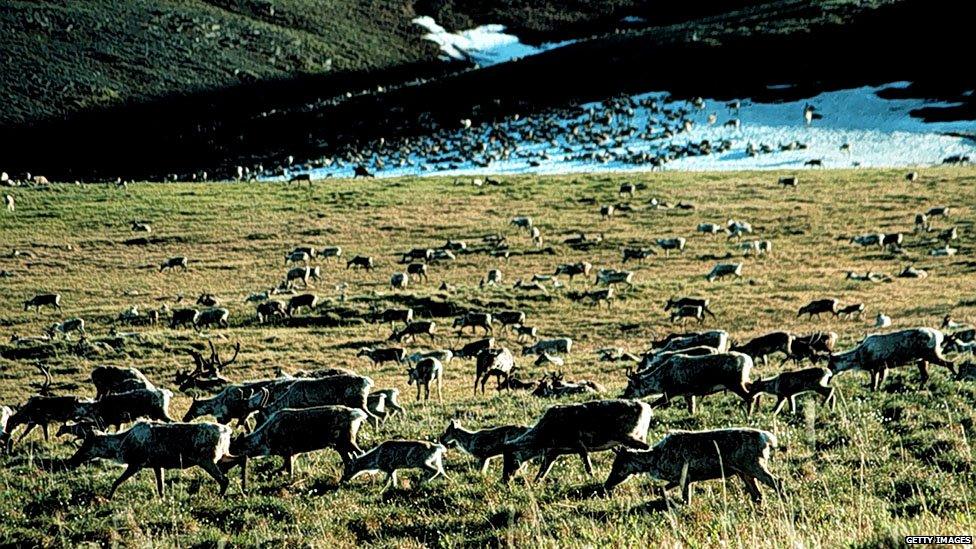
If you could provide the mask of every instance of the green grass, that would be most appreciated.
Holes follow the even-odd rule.
[[[437,47],[421,38],[421,29],[410,22],[414,15],[408,2],[396,1],[284,0],[93,0],[82,2],[46,0],[39,2],[13,1],[0,10],[0,28],[12,37],[0,47],[7,69],[18,72],[31,70],[29,76],[11,82],[8,97],[0,111],[0,123],[20,123],[82,111],[229,87],[256,80],[263,81],[350,71],[379,71],[402,65],[436,61]],[[320,93],[326,97],[337,92],[327,89]]]
[[[295,245],[342,245],[345,255],[372,254],[381,265],[373,275],[322,262],[326,278],[313,289],[325,301],[315,318],[339,307],[336,284],[347,282],[350,315],[398,302],[387,287],[399,251],[502,231],[519,250],[529,242],[506,223],[513,214],[532,215],[557,256],[513,256],[509,262],[473,254],[432,268],[431,283],[411,288],[406,294],[431,297],[445,279],[459,290],[444,298],[474,309],[493,301],[525,310],[544,336],[572,336],[577,342],[563,369],[569,378],[594,378],[614,397],[624,388],[624,365],[596,362],[594,350],[615,344],[639,353],[651,339],[682,328],[669,325],[661,306],[668,296],[681,294],[710,296],[719,319],[706,322],[742,340],[774,329],[838,331],[844,350],[872,330],[870,321],[880,310],[894,317],[895,327],[935,326],[948,311],[957,319],[976,319],[976,264],[972,261],[975,170],[924,170],[921,183],[907,184],[898,170],[803,171],[799,190],[782,191],[775,173],[676,173],[505,177],[502,187],[455,185],[451,179],[337,180],[300,188],[266,184],[136,184],[123,191],[110,186],[60,186],[14,190],[18,211],[0,214],[3,251],[31,250],[36,258],[0,258],[0,268],[14,275],[0,280],[0,356],[11,356],[10,334],[38,335],[49,323],[71,315],[86,318],[92,340],[107,338],[116,315],[131,304],[149,309],[206,291],[216,293],[231,310],[231,329],[199,333],[155,327],[132,328],[144,338],[79,356],[66,344],[44,359],[65,391],[92,395],[87,374],[97,364],[136,365],[159,385],[172,386],[174,370],[191,365],[184,349],[213,337],[223,349],[240,340],[244,351],[227,376],[241,380],[268,375],[276,368],[351,367],[373,378],[378,387],[399,387],[410,417],[360,434],[364,449],[390,437],[437,438],[453,416],[470,428],[531,421],[553,402],[514,394],[471,396],[472,363],[457,360],[446,368],[444,401],[416,405],[400,367],[373,367],[354,356],[358,346],[386,339],[388,327],[378,325],[259,327],[243,297],[274,285],[284,273],[283,253]],[[896,369],[881,392],[866,391],[866,374],[850,373],[838,376],[839,404],[833,413],[804,398],[799,416],[771,417],[770,406],[747,420],[730,394],[706,397],[693,418],[679,405],[657,411],[648,439],[657,440],[670,428],[693,429],[748,425],[773,431],[781,441],[770,468],[785,481],[787,497],[754,507],[736,482],[700,483],[693,506],[664,510],[649,478],[633,478],[609,498],[594,494],[608,473],[612,453],[594,455],[595,477],[587,477],[576,459],[561,460],[546,483],[499,484],[499,463],[481,478],[469,457],[451,450],[446,464],[450,479],[419,487],[417,473],[407,474],[407,485],[383,494],[379,478],[337,487],[341,461],[331,450],[300,457],[294,480],[282,476],[277,458],[255,462],[249,495],[241,496],[237,479],[224,499],[201,471],[172,472],[167,498],[154,499],[152,475],[146,471],[120,489],[113,502],[104,497],[121,468],[101,461],[67,472],[56,466],[74,450],[64,440],[45,443],[37,433],[0,461],[0,543],[74,546],[83,543],[140,545],[309,544],[318,546],[597,545],[873,546],[900,544],[906,534],[972,534],[976,493],[971,442],[974,432],[976,385],[954,381],[939,367],[926,391],[916,391],[916,370]],[[636,266],[638,287],[621,295],[610,311],[571,303],[557,291],[544,298],[512,292],[514,279],[552,271],[554,264],[588,259],[596,266],[620,267],[619,248],[665,236],[687,236],[686,253]],[[929,258],[927,236],[908,235],[904,257],[848,245],[847,237],[870,230],[911,232],[914,213],[941,204],[952,204],[961,235],[957,257]],[[708,283],[703,278],[719,256],[740,254],[725,238],[694,235],[698,222],[746,219],[775,246],[772,258],[746,258],[743,279]],[[0,404],[23,403],[40,377],[29,360],[0,359]],[[795,319],[796,309],[814,297],[867,304],[862,321]],[[911,262],[929,271],[929,279],[875,284],[845,281],[846,270],[896,272]],[[600,222],[599,203],[615,202],[621,181],[645,182],[634,202],[640,211]],[[65,313],[23,313],[22,301],[41,290],[63,293]],[[560,245],[562,237],[581,230],[606,235],[601,247],[585,254]],[[125,245],[131,219],[148,219],[163,244]],[[158,274],[154,266],[172,254],[190,257],[190,272]],[[479,291],[477,281],[492,267],[505,274],[503,287]],[[648,209],[650,198],[695,203],[695,211]],[[177,395],[173,413],[181,417],[191,398]],[[755,372],[765,376],[784,368],[775,361]],[[523,360],[528,378],[542,371]]]

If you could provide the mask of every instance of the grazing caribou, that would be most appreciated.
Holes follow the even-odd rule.
[[[40,311],[41,307],[48,306],[60,311],[62,310],[61,303],[61,295],[54,293],[52,294],[38,294],[32,297],[31,299],[24,301],[24,311],[28,311],[32,306],[37,313]]]
[[[706,298],[683,297],[679,298],[669,298],[669,299],[664,308],[665,312],[675,308],[679,309],[683,307],[700,307],[705,315],[707,314],[715,318],[714,312],[709,308],[710,300]]]
[[[657,254],[650,248],[624,248],[622,252],[623,256],[621,262],[625,263],[629,260],[636,260],[640,263],[644,262],[646,258]]]
[[[819,319],[819,314],[828,313],[837,316],[839,312],[839,304],[838,300],[831,298],[827,299],[821,299],[815,300],[801,307],[797,314],[798,318],[804,314],[806,314],[811,318],[816,315]]]
[[[794,335],[788,332],[782,331],[775,331],[755,338],[741,345],[733,343],[730,351],[740,352],[748,355],[752,357],[754,361],[761,359],[764,365],[768,365],[768,356],[777,352],[782,352],[787,359],[793,355],[793,347]]]
[[[485,386],[489,377],[493,376],[497,378],[499,385],[508,378],[512,371],[516,366],[514,356],[512,352],[506,348],[499,348],[497,349],[487,349],[480,352],[476,357],[476,373],[474,381],[474,393],[476,396],[479,382],[480,382],[483,395],[485,392]]]
[[[179,268],[184,272],[188,270],[188,258],[181,256],[173,257],[167,259],[160,264],[159,271],[160,272],[167,270],[171,270]]]
[[[394,330],[388,339],[391,341],[401,342],[408,339],[414,341],[418,336],[422,335],[427,336],[432,343],[435,342],[436,323],[432,321],[415,321],[408,323],[401,331]]]
[[[455,318],[453,324],[453,328],[459,328],[458,332],[462,334],[465,328],[471,328],[472,335],[476,333],[476,329],[481,328],[487,336],[492,333],[492,325],[493,319],[491,314],[487,313],[475,313],[471,312],[459,317]]]
[[[357,437],[361,426],[368,416],[363,410],[335,405],[327,405],[300,409],[284,409],[271,414],[266,421],[251,433],[237,438],[231,442],[230,453],[235,457],[224,464],[225,472],[237,464],[241,465],[242,492],[247,490],[247,466],[249,457],[277,455],[284,459],[283,468],[291,478],[293,471],[294,455],[332,448],[338,452],[344,463],[348,463],[363,452],[357,444]]]
[[[651,405],[656,407],[668,404],[673,397],[685,396],[689,413],[694,414],[696,410],[696,397],[703,396],[726,390],[738,395],[747,406],[753,400],[749,392],[750,382],[750,373],[753,367],[753,359],[747,355],[735,352],[729,352],[699,356],[676,354],[665,359],[657,366],[629,374],[628,384],[621,398],[640,398],[652,395],[661,395]]]
[[[776,437],[768,431],[745,428],[734,428],[699,431],[670,431],[662,440],[646,451],[623,449],[617,453],[609,476],[603,487],[609,492],[632,475],[645,473],[656,479],[667,481],[661,492],[667,503],[667,489],[680,487],[684,504],[691,504],[692,483],[737,476],[742,480],[747,491],[755,502],[759,503],[763,499],[756,480],[782,494],[782,482],[769,472],[768,463],[771,452],[778,444]]]
[[[719,352],[727,352],[729,349],[729,337],[728,333],[722,330],[710,330],[712,331],[696,332],[681,334],[673,334],[661,340],[653,341],[652,346],[658,352],[676,351],[693,347],[706,346],[714,348]]]
[[[795,336],[792,345],[792,354],[788,358],[792,359],[797,364],[804,359],[809,359],[814,364],[834,351],[839,336],[834,332],[813,332],[815,333],[799,336]]]
[[[197,466],[205,470],[220,485],[220,495],[225,494],[229,481],[217,464],[229,457],[230,440],[232,432],[231,427],[210,423],[156,423],[138,422],[128,430],[113,434],[92,433],[69,461],[75,467],[94,458],[110,459],[126,464],[127,468],[113,484],[108,496],[110,500],[120,485],[144,468],[151,468],[155,471],[157,491],[161,498],[164,494],[164,469],[184,469]]]
[[[595,400],[578,404],[556,405],[547,409],[532,428],[522,435],[503,444],[504,466],[503,481],[507,481],[520,470],[523,464],[537,457],[542,457],[542,462],[535,478],[540,481],[547,475],[555,461],[562,455],[569,454],[580,455],[587,474],[592,474],[592,466],[588,453],[608,450],[622,446],[629,448],[644,450],[649,448],[646,438],[652,416],[651,407],[645,403],[633,400]]]
[[[912,363],[916,363],[920,373],[920,389],[924,388],[929,378],[927,366],[930,362],[946,367],[955,375],[954,364],[946,360],[941,354],[945,336],[940,330],[922,327],[902,330],[886,334],[871,334],[864,338],[857,347],[848,351],[829,355],[829,367],[834,376],[844,371],[861,370],[871,373],[871,389],[877,391],[886,377],[888,369]]]
[[[392,348],[361,348],[356,356],[359,357],[366,357],[372,361],[375,366],[386,362],[395,362],[399,364],[403,363],[405,356],[405,349],[397,347]]]
[[[261,425],[275,412],[287,409],[299,409],[330,405],[340,405],[361,410],[370,418],[366,401],[374,382],[370,378],[357,375],[336,375],[322,378],[296,379],[273,400],[265,398],[257,415],[257,425]]]

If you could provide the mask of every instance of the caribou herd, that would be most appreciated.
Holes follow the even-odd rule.
[[[760,483],[782,495],[785,487],[769,468],[777,437],[770,431],[746,428],[670,432],[658,441],[648,441],[648,431],[655,422],[654,410],[684,397],[688,414],[697,414],[698,400],[717,393],[731,393],[741,402],[743,418],[758,412],[763,394],[776,397],[775,416],[787,405],[796,413],[798,394],[814,393],[832,409],[839,395],[831,379],[848,371],[868,372],[871,390],[879,390],[890,368],[917,365],[921,389],[929,379],[929,363],[958,372],[946,353],[972,353],[976,332],[946,318],[941,329],[923,327],[869,334],[848,350],[838,349],[838,334],[828,331],[796,334],[779,329],[742,342],[723,329],[676,332],[648,343],[641,353],[615,348],[597,350],[601,361],[624,363],[618,380],[626,384],[617,399],[595,380],[567,380],[562,372],[552,372],[535,381],[522,379],[529,363],[559,365],[579,347],[570,336],[541,336],[529,312],[503,308],[462,311],[450,323],[423,317],[411,307],[374,310],[371,321],[391,327],[388,339],[349,352],[370,368],[393,365],[408,385],[416,385],[416,401],[443,400],[442,388],[447,370],[466,369],[472,373],[474,398],[485,394],[493,378],[495,389],[517,398],[578,396],[573,402],[551,405],[531,425],[503,424],[472,430],[451,418],[442,434],[429,433],[432,440],[386,440],[365,450],[357,439],[364,424],[379,436],[388,420],[411,421],[395,387],[376,387],[372,378],[349,369],[329,368],[241,382],[229,380],[224,370],[238,359],[240,343],[227,361],[210,340],[210,356],[190,348],[195,369],[178,371],[173,382],[180,392],[194,395],[188,410],[178,421],[168,410],[175,393],[156,384],[136,368],[100,366],[89,372],[95,398],[53,394],[51,372],[39,365],[45,380],[36,396],[0,407],[0,440],[9,453],[37,426],[48,439],[52,423],[60,426],[59,434],[77,437],[81,445],[68,463],[74,468],[98,457],[127,465],[108,494],[145,467],[154,470],[158,494],[164,495],[164,470],[200,467],[217,482],[221,494],[228,490],[230,470],[240,468],[242,492],[247,490],[247,465],[251,458],[280,455],[290,476],[295,455],[329,449],[336,450],[343,464],[342,484],[366,473],[385,472],[388,484],[396,485],[398,470],[422,469],[425,482],[448,475],[443,464],[450,447],[472,455],[483,475],[494,457],[502,457],[502,481],[510,481],[527,462],[538,461],[537,481],[545,478],[561,455],[578,456],[588,474],[593,474],[592,452],[616,451],[604,488],[607,493],[633,475],[646,474],[665,483],[664,490],[680,487],[683,501],[690,502],[692,483],[738,475],[752,499],[761,501]],[[255,305],[258,325],[283,322],[321,307],[312,288],[324,279],[323,266],[311,266],[315,259],[343,258],[341,246],[300,246],[283,253],[286,270],[279,284],[246,298]],[[633,271],[596,267],[588,260],[562,264],[512,285],[513,291],[546,294],[591,280],[595,290],[565,290],[566,299],[607,305],[639,284]],[[438,248],[411,248],[398,256],[402,265],[389,279],[391,293],[424,283],[440,263],[456,261],[466,253],[484,253],[503,259],[511,256],[506,235],[492,234],[476,246],[453,240]],[[202,294],[196,305],[142,315],[135,306],[119,317],[120,322],[155,324],[162,314],[170,316],[169,329],[225,330],[234,323],[216,295]],[[695,296],[671,296],[657,313],[675,322],[719,322],[714,300]],[[797,316],[858,316],[866,306],[825,296],[797,306]],[[659,248],[665,256],[687,253],[688,239],[671,236],[654,240],[653,245],[624,247],[622,261],[645,262]],[[755,231],[746,220],[699,224],[696,232],[738,239]],[[524,253],[550,254],[532,217],[521,215],[510,218],[512,230],[527,233],[535,246]],[[58,294],[40,293],[24,301],[25,315],[72,307]],[[906,237],[871,233],[850,238],[855,246],[903,247]],[[51,326],[49,339],[87,336],[82,318],[71,318]],[[708,281],[743,276],[743,261],[718,262],[705,276]],[[185,256],[162,260],[158,276],[177,276],[193,267]],[[760,378],[754,370],[775,355],[795,368]],[[603,241],[604,234],[567,237],[562,245],[584,251]],[[369,255],[354,255],[344,266],[371,273],[383,264]],[[943,206],[918,215],[919,230],[931,230],[930,219],[950,215]],[[741,248],[747,254],[772,254],[772,242],[758,239]],[[445,348],[411,352],[404,344],[451,342],[451,328],[457,340]],[[480,280],[480,287],[505,284],[501,269],[492,269]],[[633,197],[639,186],[625,183],[618,195]],[[779,179],[782,186],[797,187],[796,177]],[[615,209],[602,206],[600,215],[609,218]],[[959,233],[939,233],[946,244]]]

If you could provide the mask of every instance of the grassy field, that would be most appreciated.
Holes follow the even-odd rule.
[[[370,310],[429,298],[462,309],[520,308],[544,336],[572,336],[577,343],[563,368],[568,378],[590,378],[606,386],[608,398],[622,392],[626,364],[598,362],[594,350],[615,345],[640,353],[650,340],[674,331],[661,308],[667,297],[680,294],[709,296],[719,318],[705,322],[741,340],[772,330],[837,330],[845,350],[870,331],[878,311],[892,316],[895,327],[936,326],[946,312],[958,320],[976,319],[976,262],[973,258],[976,169],[932,169],[908,184],[899,170],[803,171],[798,190],[781,190],[775,173],[675,173],[505,177],[501,186],[476,187],[445,178],[319,182],[313,188],[264,184],[135,184],[122,191],[111,186],[59,186],[14,190],[18,211],[0,213],[1,269],[13,274],[0,280],[0,404],[21,404],[40,380],[33,359],[50,366],[60,393],[94,394],[87,377],[97,364],[136,365],[159,385],[172,387],[174,372],[191,364],[185,350],[213,339],[223,350],[240,340],[243,353],[226,374],[237,381],[271,375],[274,368],[354,367],[381,387],[398,387],[410,417],[360,432],[361,447],[396,437],[436,439],[454,416],[470,428],[531,421],[554,402],[522,394],[472,395],[473,363],[459,360],[447,365],[443,402],[416,404],[401,367],[373,367],[355,356],[357,348],[387,339],[389,327],[360,320]],[[175,546],[251,545],[379,546],[622,546],[653,545],[806,547],[899,545],[904,534],[973,534],[976,497],[973,451],[976,387],[935,366],[929,388],[918,392],[914,367],[895,370],[881,392],[868,393],[865,373],[845,373],[834,381],[841,397],[833,413],[802,397],[801,414],[772,416],[769,407],[747,419],[731,394],[706,397],[692,418],[680,403],[657,411],[648,440],[672,430],[748,425],[774,431],[780,442],[771,470],[785,481],[786,498],[768,495],[762,508],[749,503],[738,481],[701,483],[691,507],[665,508],[648,478],[634,478],[607,498],[596,490],[609,472],[612,453],[594,455],[595,477],[587,477],[577,459],[560,460],[547,482],[500,484],[498,462],[482,477],[469,456],[449,450],[446,465],[450,478],[419,486],[417,473],[407,473],[405,485],[382,494],[379,477],[338,487],[341,461],[331,450],[300,457],[293,480],[278,472],[278,459],[256,461],[248,495],[241,495],[236,476],[225,499],[199,469],[170,474],[167,498],[155,499],[151,473],[143,472],[108,501],[104,498],[121,467],[99,461],[68,472],[58,465],[74,451],[70,444],[33,435],[0,462],[0,544],[77,546],[82,543]],[[558,290],[545,296],[515,292],[511,282],[551,271],[556,264],[586,259],[598,267],[620,267],[620,248],[667,236],[687,237],[685,253],[635,266],[637,287],[621,294],[609,311],[571,302]],[[344,270],[344,264],[321,262],[325,275],[313,290],[324,301],[318,310],[288,326],[259,326],[245,296],[275,285],[284,274],[283,253],[300,245],[341,245],[345,255],[374,255],[380,267],[372,273]],[[508,261],[474,253],[432,267],[430,282],[393,294],[387,285],[401,251],[500,232],[519,250],[531,248],[527,236],[507,224],[516,214],[531,215],[556,255],[514,255]],[[198,333],[161,327],[116,327],[115,318],[126,307],[154,308],[206,292],[217,294],[231,311],[231,328]],[[721,257],[742,257],[736,243],[693,233],[699,222],[751,221],[759,237],[773,241],[772,257],[745,259],[743,278],[707,283],[704,276]],[[951,222],[961,230],[955,257],[929,257],[933,236],[911,234],[914,213],[945,204],[954,206]],[[74,315],[86,319],[90,340],[112,344],[82,350],[66,344],[17,347],[6,343],[11,335],[36,336],[50,323]],[[798,306],[820,296],[867,304],[862,320],[795,319]],[[903,254],[852,247],[847,238],[866,231],[907,232]],[[909,263],[929,271],[928,279],[873,283],[844,280],[846,270],[897,273]],[[620,182],[644,183],[632,202],[636,211],[601,222],[599,204],[616,202]],[[43,290],[62,293],[64,312],[23,312],[22,301]],[[603,243],[589,252],[574,251],[560,242],[576,232],[604,233]],[[131,219],[150,220],[154,230],[147,244],[128,243]],[[189,272],[158,273],[157,263],[174,254],[190,257]],[[492,267],[506,276],[502,286],[479,290],[478,281]],[[651,200],[693,202],[695,210],[651,209]],[[176,395],[172,415],[182,417],[191,397]],[[755,370],[764,377],[789,366],[774,361]],[[543,370],[522,359],[524,376],[536,379]],[[451,318],[436,318],[446,346]],[[436,291],[443,280],[458,287],[451,295]],[[13,250],[30,251],[35,257],[10,257]],[[113,327],[139,337],[110,336]],[[520,350],[514,339],[502,337],[501,344]],[[348,283],[344,302],[335,286]],[[593,280],[568,285],[581,290]]]
[[[0,30],[10,37],[0,47],[5,69],[28,75],[9,82],[7,98],[0,107],[0,124],[33,123],[50,117],[59,118],[88,110],[232,87],[242,83],[347,73],[376,72],[376,80],[362,84],[366,88],[385,82],[384,72],[397,67],[439,62],[437,45],[422,39],[422,29],[411,22],[418,15],[434,15],[453,31],[488,23],[504,23],[518,33],[541,39],[585,35],[581,23],[595,21],[586,27],[590,33],[611,31],[624,14],[649,8],[644,0],[616,0],[612,3],[581,0],[568,7],[565,3],[516,0],[488,8],[465,0],[412,1],[408,0],[91,0],[82,3],[59,0],[13,1],[0,10]],[[327,97],[345,91],[340,83],[319,82],[319,95]],[[714,2],[702,14],[727,11],[733,7]],[[676,3],[664,6],[671,14]]]

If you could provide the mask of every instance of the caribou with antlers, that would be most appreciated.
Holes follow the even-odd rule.
[[[230,383],[230,380],[223,376],[223,370],[228,366],[236,362],[240,349],[240,342],[236,343],[232,357],[226,361],[222,360],[212,341],[208,341],[211,352],[210,357],[206,358],[198,351],[191,349],[187,351],[193,359],[195,364],[195,369],[188,373],[184,370],[179,370],[176,374],[176,382],[182,392],[194,388],[209,391],[223,388]]]
[[[13,445],[13,432],[20,425],[27,426],[17,442],[22,441],[35,427],[41,426],[45,440],[49,440],[49,423],[63,423],[77,418],[77,409],[82,402],[92,403],[92,399],[85,399],[75,396],[55,396],[51,394],[52,378],[48,369],[40,364],[36,365],[45,377],[44,383],[39,386],[37,395],[29,398],[25,404],[15,411],[8,421],[6,427],[8,452]]]

